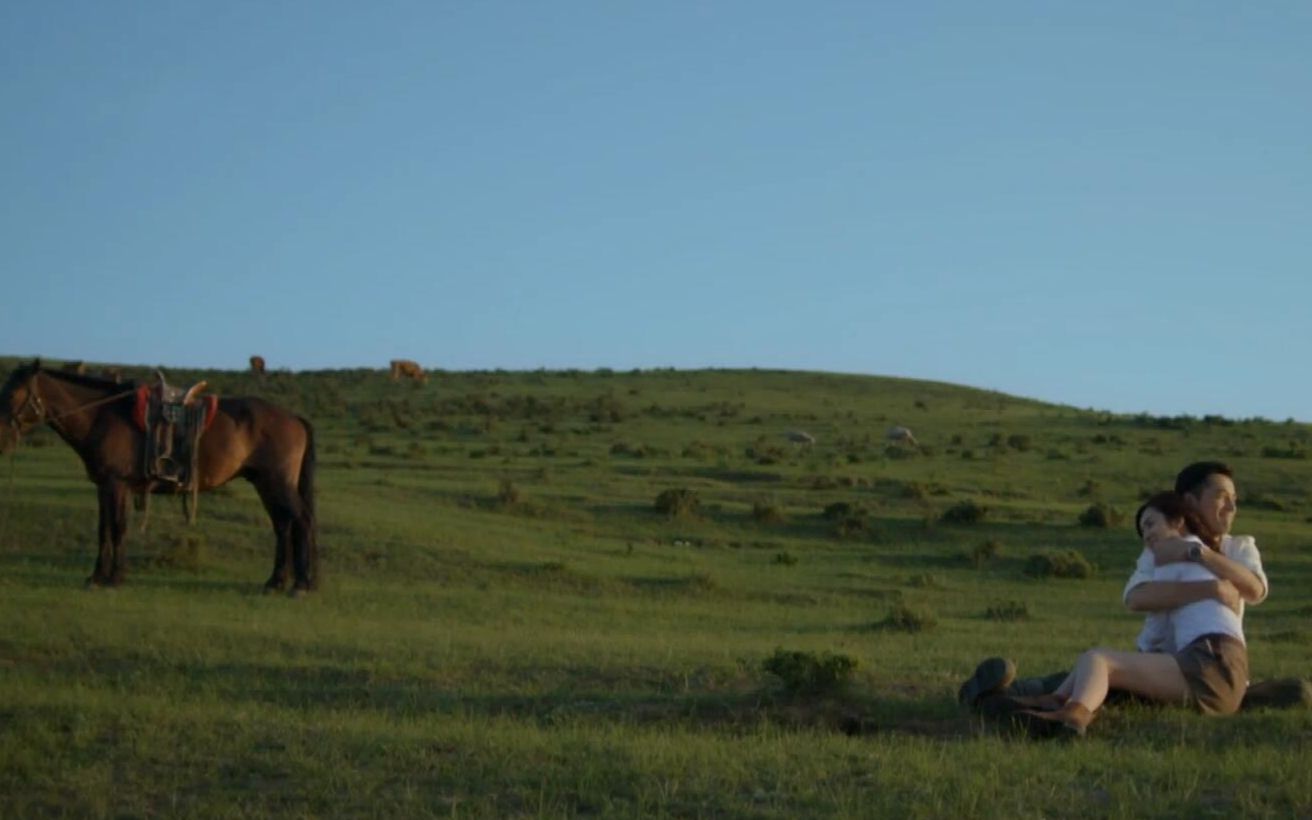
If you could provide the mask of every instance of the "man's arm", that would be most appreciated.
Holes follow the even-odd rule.
[[[1201,552],[1200,565],[1212,572],[1219,579],[1230,582],[1244,601],[1248,603],[1258,603],[1266,597],[1266,589],[1255,573],[1243,565],[1213,550],[1206,549]]]
[[[1248,603],[1258,603],[1266,597],[1266,586],[1256,573],[1243,564],[1211,549],[1202,549],[1200,564],[1220,579],[1228,581],[1236,588],[1241,598]],[[1183,539],[1171,539],[1154,545],[1152,549],[1156,557],[1156,564],[1160,565],[1187,560],[1187,552],[1194,543]],[[1131,603],[1127,594],[1125,603]]]
[[[1152,612],[1169,611],[1197,601],[1212,599],[1219,601],[1237,612],[1241,599],[1240,593],[1235,585],[1228,580],[1219,578],[1211,581],[1149,581],[1134,586],[1125,596],[1125,603],[1130,610],[1138,612]]]

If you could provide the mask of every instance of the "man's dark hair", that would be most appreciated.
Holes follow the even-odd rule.
[[[1199,496],[1209,477],[1214,474],[1223,475],[1233,480],[1233,472],[1227,464],[1217,461],[1204,461],[1190,464],[1181,470],[1175,480],[1175,492],[1184,495]]]

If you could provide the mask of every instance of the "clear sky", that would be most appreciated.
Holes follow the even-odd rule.
[[[382,367],[395,356],[446,369],[749,366],[890,375],[955,382],[1071,405],[1134,412],[1312,418],[1312,6],[1305,1],[899,2],[420,0],[416,2],[134,2],[6,0],[0,13],[0,354],[238,369],[256,352],[274,368]]]

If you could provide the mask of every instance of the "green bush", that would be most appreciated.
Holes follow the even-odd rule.
[[[1007,601],[995,602],[988,607],[985,613],[986,618],[999,621],[1014,621],[1027,620],[1029,616],[1028,606],[1022,601]]]
[[[958,525],[974,525],[982,522],[988,514],[988,508],[977,504],[969,499],[955,505],[945,511],[941,517],[942,523]]]
[[[1000,556],[1002,552],[1002,544],[996,540],[991,539],[976,545],[971,551],[969,555],[969,559],[974,566],[978,568]]]
[[[846,687],[858,664],[856,660],[844,654],[803,652],[778,649],[762,663],[763,670],[777,677],[788,694],[809,696],[840,694]]]
[[[822,513],[823,517],[829,520],[840,520],[844,518],[855,516],[862,517],[866,515],[866,510],[863,505],[856,503],[856,504],[844,501],[839,501],[828,505],[824,508]]]
[[[919,632],[934,628],[937,624],[937,618],[933,613],[925,609],[913,607],[905,604],[897,604],[889,612],[884,621],[880,624],[883,628],[907,632]]]
[[[753,502],[751,513],[753,520],[759,523],[770,524],[782,524],[786,519],[780,506],[771,500],[758,500]]]
[[[1079,515],[1078,521],[1081,526],[1101,528],[1111,528],[1119,525],[1122,517],[1119,511],[1109,505],[1100,502],[1092,505]]]
[[[498,491],[496,495],[496,501],[499,506],[508,507],[518,504],[521,500],[521,494],[519,489],[515,483],[509,478],[502,478],[499,483]]]
[[[659,493],[654,503],[655,509],[669,518],[680,518],[696,516],[700,509],[700,498],[696,492],[687,488],[670,488]]]
[[[859,537],[868,531],[868,522],[863,513],[843,516],[836,522],[834,530],[836,536],[843,539]]]
[[[1274,447],[1269,446],[1262,449],[1261,454],[1262,458],[1302,460],[1307,458],[1306,451],[1296,446],[1291,444],[1288,448]]]
[[[1056,577],[1061,578],[1092,578],[1096,573],[1096,568],[1079,552],[1074,549],[1064,551],[1048,551],[1030,556],[1025,567],[1024,574],[1038,578]]]

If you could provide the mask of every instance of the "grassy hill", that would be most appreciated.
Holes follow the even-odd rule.
[[[1247,615],[1254,678],[1312,673],[1307,638],[1312,503],[1304,479],[1312,428],[1291,422],[1112,415],[938,383],[873,377],[772,371],[434,372],[426,384],[392,383],[383,371],[169,372],[175,382],[206,378],[218,393],[261,395],[294,408],[317,426],[324,590],[304,601],[258,594],[272,562],[272,534],[254,493],[240,482],[203,497],[195,528],[158,498],[149,531],[129,535],[130,585],[111,593],[81,591],[94,559],[95,496],[74,454],[47,431],[25,438],[0,497],[0,798],[18,815],[568,816],[1055,815],[1310,814],[1312,779],[1302,761],[1312,721],[1304,712],[1260,713],[1213,721],[1172,709],[1109,709],[1083,744],[1036,744],[987,732],[955,707],[955,687],[982,656],[1005,652],[1032,674],[1064,668],[1093,644],[1130,648],[1140,620],[1120,607],[1120,592],[1139,550],[1129,517],[1146,492],[1167,487],[1184,462],[1219,457],[1236,467],[1242,500],[1236,531],[1256,533],[1273,587],[1270,600]],[[766,668],[782,649],[856,662],[846,689],[795,693]],[[1089,578],[1042,578],[1029,573],[1036,556],[1073,550],[1088,562]],[[886,440],[891,425],[910,427],[917,447]]]

